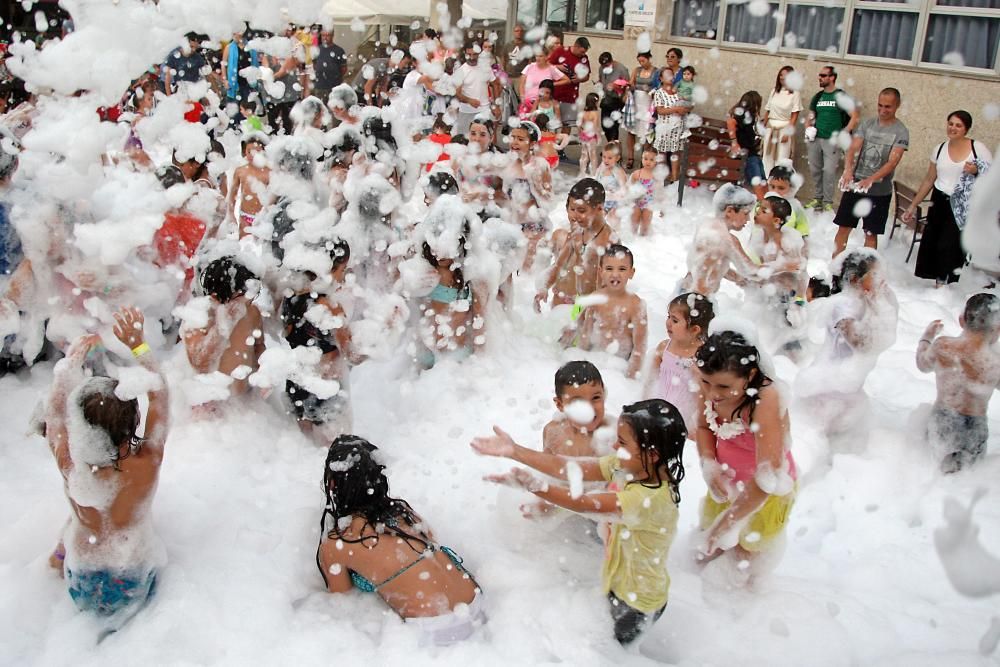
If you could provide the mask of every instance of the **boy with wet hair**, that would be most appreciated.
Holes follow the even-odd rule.
[[[682,291],[692,291],[710,297],[719,291],[723,277],[741,285],[746,284],[747,277],[756,271],[755,265],[747,255],[740,242],[731,232],[738,231],[744,228],[756,203],[756,197],[747,190],[731,183],[720,186],[713,199],[716,217],[703,222],[696,231],[687,259],[688,273],[682,283]]]
[[[552,241],[555,252],[555,261],[546,276],[542,287],[536,295],[534,302],[536,311],[540,312],[542,303],[548,300],[551,290],[553,305],[573,304],[577,296],[589,294],[597,289],[600,258],[615,240],[615,234],[604,219],[605,188],[594,178],[582,178],[569,191],[566,208],[569,222],[569,230],[554,233]]]
[[[809,228],[808,219],[804,207],[795,197],[798,187],[794,183],[796,175],[794,169],[781,165],[772,168],[768,176],[767,184],[768,190],[765,194],[765,198],[774,195],[787,199],[793,211],[787,220],[787,224],[797,231],[805,239],[809,234]]]
[[[559,368],[555,375],[555,396],[553,401],[560,414],[548,423],[543,430],[543,452],[550,454],[578,457],[600,455],[594,441],[595,431],[612,423],[605,418],[605,407],[606,391],[600,371],[589,361],[571,361]]]
[[[600,288],[595,293],[577,323],[576,338],[579,347],[584,350],[601,349],[628,361],[626,377],[636,378],[641,370],[646,349],[648,327],[645,303],[638,295],[626,291],[627,283],[635,274],[633,254],[624,245],[612,244],[600,259]],[[576,332],[571,328],[565,332],[563,339],[564,344]]]
[[[969,298],[959,321],[963,333],[956,337],[937,337],[944,325],[939,319],[929,324],[918,344],[915,363],[921,372],[934,372],[936,381],[937,396],[927,429],[928,442],[946,452],[940,467],[943,473],[953,473],[977,463],[985,453],[988,434],[987,410],[989,401],[1000,380],[1000,356],[994,346],[1000,336],[1000,298],[993,294],[979,293]]]
[[[243,155],[247,163],[235,169],[227,198],[227,220],[238,216],[238,236],[242,238],[248,234],[248,228],[254,225],[257,216],[268,203],[267,187],[270,179],[270,170],[264,159],[264,150],[267,143],[266,136],[262,134],[253,134],[244,139],[242,143]],[[239,211],[236,212],[237,196]]]

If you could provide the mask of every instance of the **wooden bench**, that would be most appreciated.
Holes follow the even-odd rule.
[[[916,196],[915,190],[898,181],[893,181],[894,196],[894,216],[889,238],[891,241],[896,228],[906,224],[903,220],[903,215],[913,202]],[[924,206],[930,202],[926,199],[918,204],[913,224],[913,235],[906,258],[905,262],[908,263],[916,244],[920,242],[927,220],[928,209]]]
[[[713,183],[734,183],[740,186],[744,181],[745,158],[741,156],[735,157],[730,153],[731,142],[729,138],[725,120],[702,118],[702,124],[698,127],[690,128],[690,133],[681,156],[680,179],[678,187],[678,206],[682,206],[685,187],[689,180]]]

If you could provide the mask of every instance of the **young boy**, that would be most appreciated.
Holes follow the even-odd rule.
[[[600,259],[600,277],[601,287],[594,295],[599,302],[586,307],[577,323],[579,347],[584,350],[603,349],[628,361],[626,377],[636,378],[641,370],[647,342],[647,319],[645,302],[639,297],[626,291],[627,283],[635,274],[632,252],[623,245],[613,244]],[[571,328],[563,340],[571,334]]]
[[[270,169],[266,166],[263,153],[266,143],[265,135],[251,135],[243,141],[243,155],[248,163],[235,169],[227,198],[227,220],[236,215],[235,208],[237,196],[239,196],[239,229],[238,234],[241,239],[249,233],[248,228],[253,225],[259,212],[264,208],[270,176]]]
[[[138,438],[135,433],[142,417],[137,399],[123,400],[116,396],[117,381],[107,377],[84,377],[82,365],[90,352],[101,342],[97,335],[82,336],[68,350],[67,357],[56,365],[43,431],[63,478],[72,513],[61,542],[50,558],[50,564],[66,578],[70,594],[79,609],[100,616],[104,629],[102,636],[115,631],[140,610],[154,590],[157,569],[162,563],[162,549],[153,531],[149,509],[156,490],[168,427],[168,390],[143,334],[144,315],[136,309],[125,308],[115,314],[114,334],[133,354],[141,366],[158,380],[151,385],[144,437]]]
[[[992,294],[980,293],[969,298],[959,322],[963,332],[957,337],[937,337],[944,325],[937,319],[928,326],[918,344],[916,356],[917,367],[922,373],[935,372],[937,396],[928,427],[928,440],[933,444],[940,443],[946,454],[941,464],[943,473],[953,473],[976,463],[985,453],[988,434],[986,411],[993,392],[1000,382],[1000,354],[993,348],[1000,335],[1000,298]]]
[[[597,430],[604,427],[610,427],[612,423],[605,418],[605,404],[606,392],[601,374],[593,364],[587,361],[572,361],[562,366],[555,374],[555,391],[554,404],[561,414],[546,425],[543,431],[543,452],[550,454],[575,457],[585,457],[602,455],[595,446],[594,437]],[[592,416],[591,420],[581,424],[583,418]]]
[[[767,183],[768,191],[764,196],[777,195],[787,200],[791,206],[792,212],[787,222],[791,229],[795,229],[805,240],[809,235],[809,225],[804,206],[794,197],[798,189],[793,183],[796,174],[794,170],[786,166],[775,166],[769,174]]]
[[[731,232],[743,229],[756,202],[755,196],[750,192],[736,185],[727,183],[720,187],[713,199],[716,217],[701,224],[695,234],[687,260],[689,272],[682,282],[681,291],[698,293],[710,297],[718,291],[724,277],[742,286],[748,277],[756,271],[756,266],[747,255],[740,242]]]
[[[536,311],[540,312],[542,303],[548,299],[549,291],[553,292],[553,305],[573,304],[577,296],[589,294],[597,289],[600,258],[614,241],[614,233],[604,219],[605,188],[594,178],[583,178],[572,187],[567,197],[567,213],[570,227],[569,232],[553,234],[553,245],[556,249],[555,261],[534,301]]]

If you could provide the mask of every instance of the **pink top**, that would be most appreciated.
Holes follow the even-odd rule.
[[[664,348],[657,384],[654,391],[654,398],[660,398],[675,406],[683,417],[689,437],[693,437],[697,423],[697,407],[698,389],[691,370],[693,363],[693,358],[681,358]]]
[[[734,481],[739,482],[745,482],[754,478],[757,468],[756,442],[754,434],[750,430],[748,425],[744,422],[745,429],[742,433],[727,439],[717,436],[716,447],[716,457],[719,463],[727,465],[735,474]],[[788,466],[788,473],[793,480],[797,479],[796,467],[790,450],[786,454]]]
[[[529,103],[533,102],[538,96],[538,92],[539,84],[546,79],[550,79],[554,82],[565,77],[563,73],[555,67],[551,65],[543,69],[533,62],[526,66],[522,74],[524,82],[524,93],[523,100]]]

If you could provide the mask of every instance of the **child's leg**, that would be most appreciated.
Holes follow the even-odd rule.
[[[589,149],[589,142],[581,142],[580,146],[579,171],[578,176],[582,178],[589,175],[590,154]]]
[[[640,229],[639,234],[645,236],[650,233],[653,210],[648,208],[646,209],[642,209],[641,214]]]
[[[637,205],[633,208],[632,217],[632,229],[634,233],[640,233],[642,216],[643,210]]]
[[[655,612],[648,614],[639,611],[629,606],[612,592],[608,594],[610,612],[614,625],[614,632],[616,640],[624,646],[630,644],[659,619],[665,609],[665,605]]]

